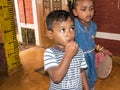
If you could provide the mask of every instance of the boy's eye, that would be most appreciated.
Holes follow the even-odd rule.
[[[65,32],[65,29],[60,29],[60,32]]]
[[[71,30],[75,30],[75,27],[74,26],[69,29]]]

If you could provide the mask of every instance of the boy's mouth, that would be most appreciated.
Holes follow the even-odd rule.
[[[75,40],[70,39],[72,40],[66,40],[69,42],[73,42]]]

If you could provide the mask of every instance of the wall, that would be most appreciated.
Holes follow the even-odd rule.
[[[96,41],[97,43],[102,45],[106,48],[110,50],[113,54],[113,55],[120,56],[120,15],[119,17],[120,13],[120,0],[96,0],[95,3],[95,11],[96,11],[95,15],[94,20],[97,24],[98,28],[98,33]]]
[[[96,38],[96,42],[99,44],[100,44],[111,51],[114,54],[112,55],[120,56],[120,22],[120,16],[119,18],[120,12],[120,0],[95,0],[95,11],[96,11],[95,15],[94,20],[96,23],[98,27],[98,30]],[[36,42],[39,44],[35,44],[45,48],[53,45],[54,43],[49,39],[48,39],[46,35],[47,31],[45,23],[45,19],[48,13],[53,10],[56,9],[67,9],[67,0],[35,0],[36,3],[35,2],[36,7],[31,7],[29,6],[33,5],[32,3],[34,0],[24,0],[27,6],[26,8],[25,6],[26,12],[26,17],[24,11],[21,10],[24,10],[23,5],[23,0],[18,0],[18,3],[21,2],[19,14],[21,18],[20,17],[20,26],[24,25],[22,24],[21,23],[25,23],[25,17],[27,18],[26,21],[29,25],[30,24],[28,27],[29,27],[33,26],[33,30],[35,28],[35,30]],[[36,8],[36,11],[37,17],[35,17],[35,10],[34,11],[31,11],[35,8]],[[34,23],[34,19],[36,19],[36,23]],[[26,27],[28,26],[26,24],[25,28]],[[37,27],[34,25],[38,25]],[[36,29],[37,28],[38,26],[38,29]],[[23,9],[20,9],[21,8]]]

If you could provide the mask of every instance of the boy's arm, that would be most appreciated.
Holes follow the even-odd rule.
[[[75,54],[77,53],[78,49],[78,44],[77,43],[73,41],[74,42],[71,42],[68,44],[67,45],[65,48],[65,54],[62,60],[61,59],[61,63],[56,67],[55,67],[48,69],[48,72],[51,79],[53,81],[56,83],[62,82],[60,81],[63,79],[67,72],[72,59]]]
[[[55,67],[48,69],[48,73],[50,77],[53,82],[57,83],[61,82],[62,78],[63,79],[67,72],[71,61],[72,59],[72,58],[65,55],[62,60],[60,64],[56,67]]]
[[[83,87],[84,90],[90,90],[89,87],[86,74],[84,70],[85,69],[81,69],[81,74]]]

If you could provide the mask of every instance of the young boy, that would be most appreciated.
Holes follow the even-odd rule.
[[[84,90],[89,90],[89,88],[87,82],[86,75],[84,69],[88,67],[87,66],[83,53],[83,52],[79,47],[78,49],[78,45],[74,40],[75,36],[74,21],[74,20],[70,13],[64,10],[56,10],[49,13],[49,14],[46,19],[47,29],[48,27],[48,33],[47,33],[49,38],[53,40],[54,40],[55,44],[56,45],[50,48],[47,48],[44,54],[44,69],[49,72],[48,73],[50,78],[50,85],[49,90],[83,90],[84,87]]]

